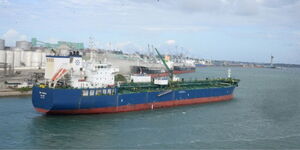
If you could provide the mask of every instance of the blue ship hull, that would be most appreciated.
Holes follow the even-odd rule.
[[[170,107],[182,105],[194,104],[212,102],[229,100],[233,98],[233,93],[235,86],[227,86],[229,87],[213,88],[200,89],[184,90],[180,90],[157,92],[146,92],[138,93],[122,94],[118,93],[118,88],[85,89],[58,89],[34,87],[33,90],[32,101],[33,105],[38,112],[49,114],[81,114],[104,113],[108,113],[132,111],[160,108],[163,107]]]

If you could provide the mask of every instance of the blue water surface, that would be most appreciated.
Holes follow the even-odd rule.
[[[241,79],[240,85],[235,91],[235,98],[231,101],[169,108],[125,113],[98,115],[47,116],[37,113],[33,108],[31,102],[31,97],[12,97],[0,98],[0,148],[6,149],[10,148],[25,149],[43,149],[70,148],[125,149],[197,149],[202,148],[211,149],[235,148],[239,149],[243,148],[250,149],[280,149],[293,148],[300,149],[300,69],[276,69],[254,68],[231,68],[232,72],[232,76]],[[226,77],[227,68],[211,67],[206,68],[198,68],[196,73],[181,75],[181,77],[189,78]]]

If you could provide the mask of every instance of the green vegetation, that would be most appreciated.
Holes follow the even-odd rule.
[[[32,90],[32,88],[30,87],[21,87],[23,88],[19,88],[15,89],[16,91],[23,92],[27,92]]]

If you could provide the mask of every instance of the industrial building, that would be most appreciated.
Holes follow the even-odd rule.
[[[26,69],[39,69],[44,68],[45,64],[46,58],[45,56],[52,53],[51,49],[62,50],[70,50],[71,48],[75,50],[80,50],[84,49],[84,47],[83,43],[77,43],[71,42],[59,41],[55,44],[45,42],[37,40],[36,38],[32,38],[31,42],[27,41],[16,41],[16,43],[15,47],[9,47],[5,45],[5,40],[1,39],[0,40],[0,70],[4,70],[5,72],[13,70]]]
[[[41,73],[42,73],[46,63],[46,55],[52,55],[56,53],[56,51],[61,52],[59,53],[64,53],[69,54],[70,46],[80,48],[82,48],[83,45],[77,43],[67,42],[60,42],[56,44],[52,44],[35,40],[34,43],[27,41],[16,41],[15,46],[5,46],[5,40],[1,39],[0,40],[0,89],[5,89],[12,86],[18,88],[24,85],[32,84],[41,78]],[[57,50],[55,51],[53,49]]]
[[[45,55],[46,55],[52,52],[48,49],[43,47],[32,47],[31,42],[25,41],[16,41],[16,46],[14,47],[9,47],[5,45],[5,40],[1,39],[0,40],[0,69],[6,71],[10,70],[27,69],[39,69],[43,67],[45,63]]]

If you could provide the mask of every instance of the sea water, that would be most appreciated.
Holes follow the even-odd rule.
[[[296,148],[300,150],[300,69],[291,69],[243,68],[233,67],[231,70],[232,77],[242,79],[234,93],[236,97],[230,101],[214,103],[193,105],[169,108],[113,114],[49,116],[38,113],[33,109],[31,102],[31,97],[12,97],[0,98],[0,148],[35,149],[79,148],[82,149],[86,148],[131,149],[172,149],[223,148],[252,148],[269,149]],[[198,68],[196,73],[180,75],[182,77],[193,79],[199,78],[199,79],[223,77],[227,76],[227,68],[219,67],[209,67],[205,68]]]

